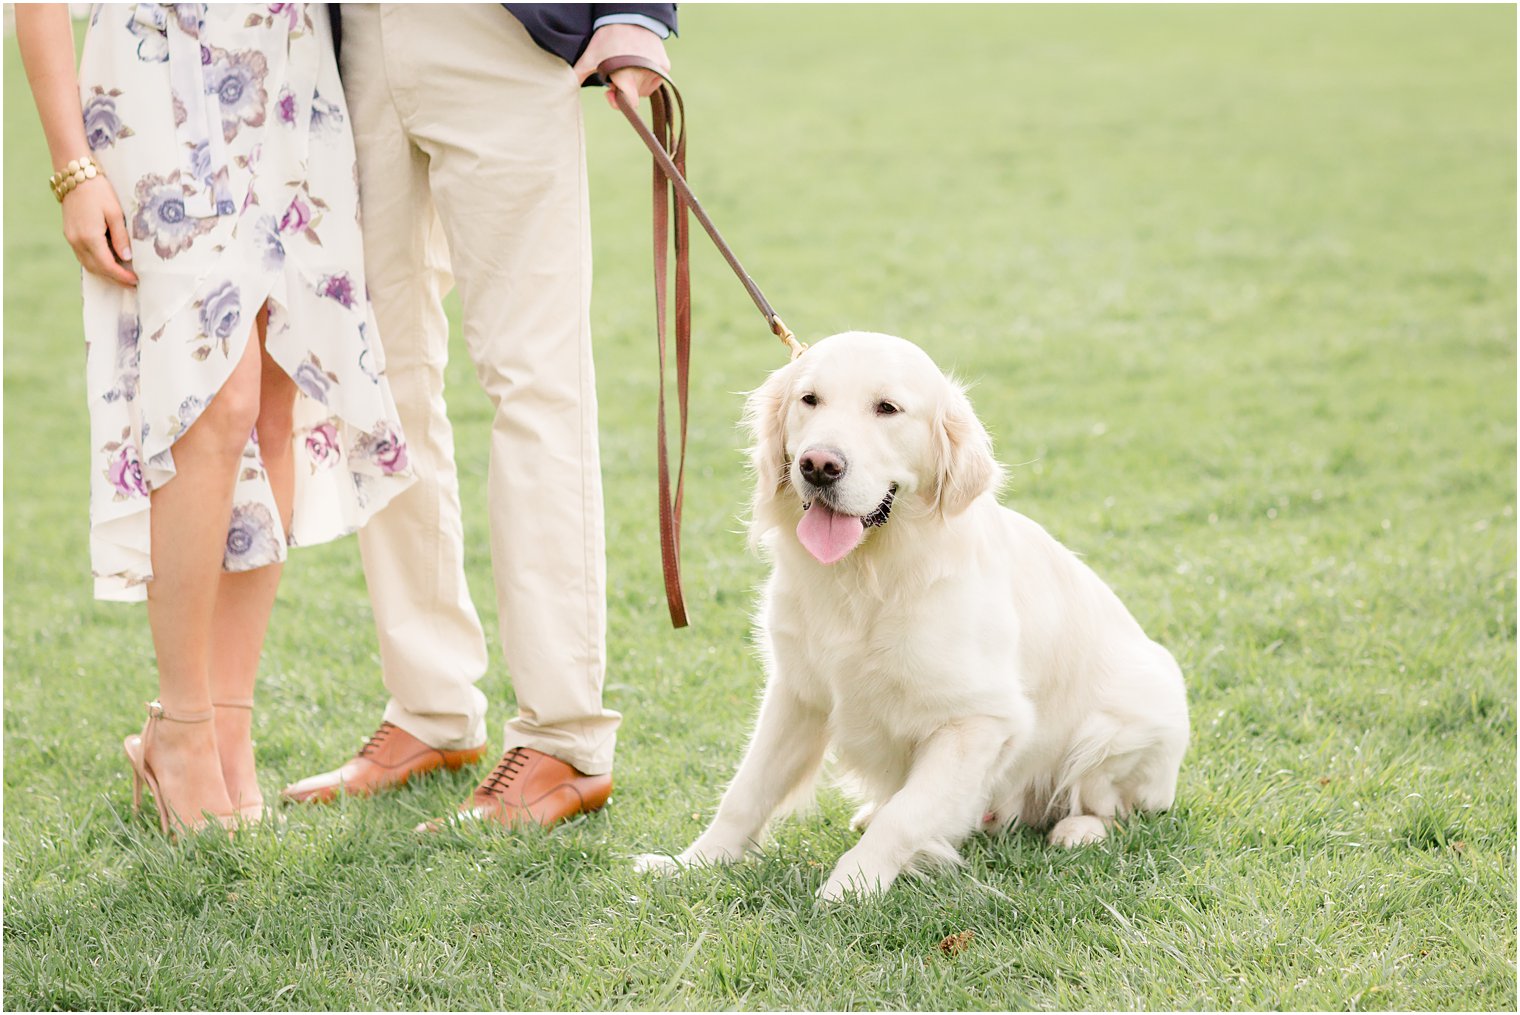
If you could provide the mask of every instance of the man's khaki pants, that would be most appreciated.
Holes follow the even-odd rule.
[[[466,586],[462,522],[452,433],[442,393],[449,331],[441,299],[454,281],[460,288],[465,343],[493,407],[488,485],[492,560],[503,650],[521,713],[507,724],[506,745],[538,748],[591,775],[610,771],[619,715],[601,706],[605,664],[604,537],[589,310],[591,275],[588,198],[579,88],[568,65],[535,45],[517,20],[499,5],[343,5],[341,69],[357,147],[368,289],[379,321],[385,364],[418,481],[360,531],[360,546],[377,626],[385,686],[391,695],[384,718],[437,748],[460,749],[485,743],[485,697],[474,685],[488,667],[482,628]]]

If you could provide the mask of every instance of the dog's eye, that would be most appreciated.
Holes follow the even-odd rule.
[[[887,400],[883,400],[876,403],[875,410],[878,415],[891,415],[896,414],[901,411],[899,406]]]
[[[805,393],[800,399],[803,404],[810,406],[816,406],[819,402],[818,397],[813,393]]]

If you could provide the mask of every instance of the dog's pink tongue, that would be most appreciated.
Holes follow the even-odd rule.
[[[806,511],[796,530],[800,542],[818,561],[826,565],[840,561],[864,539],[864,526],[861,518],[837,513],[819,501],[815,501]]]

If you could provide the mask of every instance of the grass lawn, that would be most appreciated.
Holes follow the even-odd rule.
[[[285,829],[170,845],[130,809],[130,776],[119,746],[157,686],[142,609],[92,602],[87,553],[87,438],[77,276],[43,180],[50,169],[12,39],[5,44],[4,1004],[8,1008],[1364,1008],[1513,1010],[1516,1004],[1515,11],[1510,7],[689,7],[672,53],[689,102],[695,189],[780,310],[805,339],[857,326],[907,335],[965,378],[1013,476],[1003,497],[1083,555],[1184,667],[1194,723],[1176,806],[1093,848],[1057,853],[1032,833],[967,843],[967,868],[904,883],[883,900],[820,911],[811,895],[850,840],[847,800],[825,789],[815,813],[783,822],[761,860],[664,882],[633,875],[631,854],[684,846],[709,817],[738,759],[762,677],[748,644],[748,610],[764,564],[747,555],[738,517],[747,493],[736,427],[742,395],[785,355],[704,239],[695,257],[697,365],[685,559],[694,627],[670,631],[660,587],[655,516],[647,159],[623,120],[588,93],[598,270],[595,307],[610,556],[609,705],[625,713],[612,805],[550,834],[460,833],[420,842],[408,829],[455,806],[483,770],[435,778],[378,801],[292,811]],[[256,726],[266,792],[347,756],[378,719],[384,699],[355,541],[300,551],[287,572],[267,649]],[[484,495],[488,404],[459,345],[449,368],[476,604],[493,628]],[[498,662],[484,682],[496,723],[511,713],[511,686]],[[970,931],[964,950],[941,951],[942,938]]]

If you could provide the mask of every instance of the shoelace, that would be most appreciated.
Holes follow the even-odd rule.
[[[389,734],[395,727],[387,722],[382,722],[376,732],[369,737],[358,753],[359,757],[364,757],[378,750],[383,744]]]
[[[496,767],[481,785],[477,792],[494,796],[505,789],[525,765],[527,759],[522,748],[512,748],[504,756]]]

